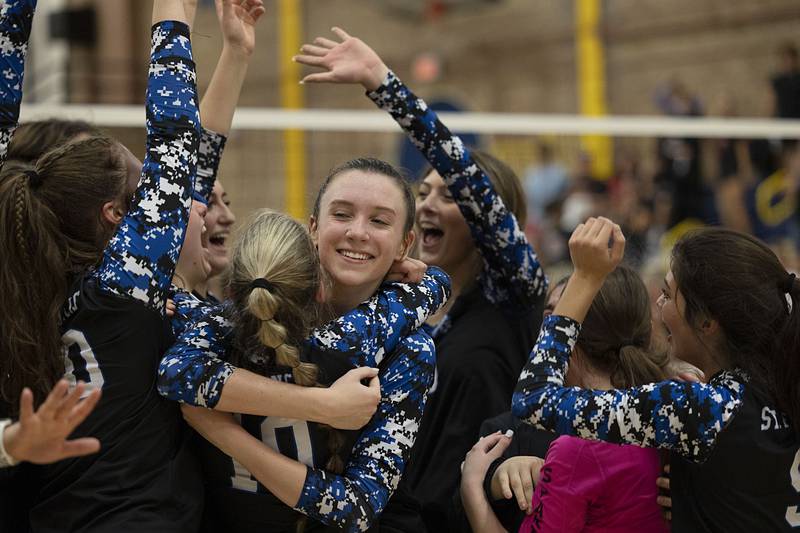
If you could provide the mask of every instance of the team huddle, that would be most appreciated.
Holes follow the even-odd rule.
[[[705,228],[685,234],[674,246],[655,317],[642,278],[625,263],[625,237],[619,226],[605,217],[591,217],[575,229],[569,242],[573,274],[551,285],[524,231],[526,208],[520,182],[508,165],[487,153],[467,148],[364,42],[334,27],[335,38],[318,37],[292,59],[313,69],[303,82],[360,85],[372,101],[394,119],[430,164],[418,185],[386,161],[365,155],[344,161],[324,179],[307,225],[277,211],[258,209],[237,225],[217,173],[264,9],[263,0],[216,0],[223,49],[206,92],[198,95],[191,37],[196,0],[155,0],[146,99],[146,149],[143,163],[119,142],[89,123],[57,119],[19,124],[25,55],[37,0],[5,0],[0,7],[0,199],[3,310],[0,326],[0,532],[371,531],[397,532],[604,531],[790,531],[800,527],[800,284],[763,242],[725,228]],[[656,323],[667,331],[666,347],[653,340]]]

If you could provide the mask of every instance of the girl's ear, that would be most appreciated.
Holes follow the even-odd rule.
[[[104,203],[101,209],[101,216],[103,221],[115,226],[119,225],[125,216],[125,212],[119,201],[111,201]]]
[[[406,235],[401,243],[396,256],[394,260],[401,260],[406,258],[412,249],[415,241],[416,235],[414,230],[412,228]]]
[[[309,219],[309,233],[313,242],[315,246],[318,245],[318,226],[316,218],[312,214]]]

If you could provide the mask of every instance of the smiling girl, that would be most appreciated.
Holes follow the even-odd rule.
[[[459,464],[477,436],[481,422],[508,409],[508,401],[527,352],[533,345],[533,333],[538,327],[547,282],[536,255],[521,229],[525,215],[524,197],[519,180],[507,165],[487,154],[471,151],[442,124],[425,102],[412,93],[365,43],[334,27],[340,42],[321,37],[303,46],[295,61],[324,70],[304,77],[304,82],[362,84],[371,100],[396,120],[433,167],[419,186],[415,222],[420,235],[419,258],[446,271],[452,277],[454,298],[445,316],[439,318],[432,333],[437,349],[437,380],[404,481],[422,505],[423,516],[429,531],[447,530],[446,509],[458,484]]]

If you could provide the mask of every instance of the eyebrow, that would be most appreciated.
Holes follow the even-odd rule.
[[[330,203],[330,207],[343,207],[354,208],[355,206],[353,203],[345,200],[332,200]],[[396,215],[396,211],[390,207],[382,206],[374,206],[373,208],[374,210],[386,212],[393,215]]]

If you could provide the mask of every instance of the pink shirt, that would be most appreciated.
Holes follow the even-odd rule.
[[[656,502],[657,492],[656,480],[661,469],[658,450],[628,445],[619,445],[567,436],[561,436],[551,444],[542,467],[540,482],[536,486],[532,501],[533,513],[525,519],[520,528],[519,533],[580,531],[587,532],[648,532],[663,533],[669,531]]]

